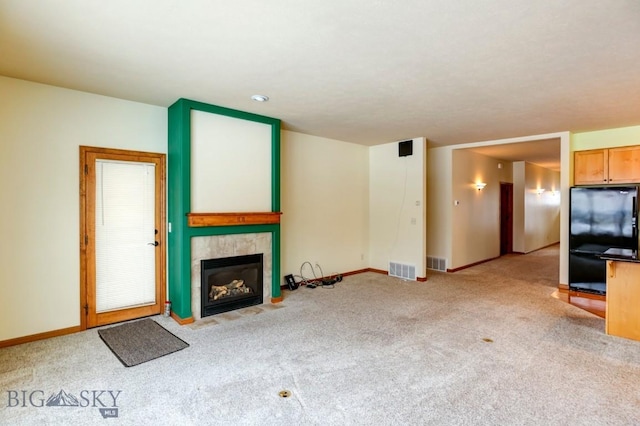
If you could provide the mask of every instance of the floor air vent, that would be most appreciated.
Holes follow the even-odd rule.
[[[439,271],[446,272],[446,259],[442,258],[432,257],[427,256],[427,268],[430,269]]]
[[[389,262],[389,276],[392,276],[408,280],[416,280],[416,269],[414,265],[403,264],[396,262]]]

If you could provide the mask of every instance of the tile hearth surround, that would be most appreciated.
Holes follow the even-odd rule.
[[[201,260],[263,253],[263,303],[270,303],[272,295],[272,236],[271,232],[259,233],[237,234],[191,237],[191,302],[193,319],[197,321],[201,319]]]

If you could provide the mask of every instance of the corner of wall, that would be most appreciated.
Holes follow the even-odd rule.
[[[398,142],[376,145],[369,148],[369,229],[370,267],[382,270],[388,270],[390,261],[415,265],[417,273],[425,274],[426,268],[426,197],[427,192],[425,155],[426,142],[423,137],[413,138],[413,154],[409,156],[400,156]]]

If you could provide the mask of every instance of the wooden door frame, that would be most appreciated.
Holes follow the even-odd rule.
[[[156,254],[156,294],[157,304],[148,306],[144,309],[138,308],[138,315],[132,318],[128,315],[118,315],[116,311],[114,314],[105,316],[109,320],[104,324],[161,313],[166,295],[166,251],[165,247],[166,235],[166,154],[84,146],[80,146],[79,174],[80,178],[80,231],[79,236],[80,258],[80,330],[86,330],[88,325],[88,315],[89,297],[96,297],[88,291],[88,273],[95,274],[95,224],[87,220],[87,208],[95,208],[95,199],[93,204],[87,198],[87,188],[91,185],[95,186],[95,171],[91,170],[94,160],[98,159],[146,162],[153,161],[158,162],[159,166],[156,171],[155,199],[157,207],[155,213],[155,220],[158,232],[156,239],[159,243],[160,252]]]

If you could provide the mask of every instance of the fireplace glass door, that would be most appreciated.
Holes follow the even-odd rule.
[[[201,316],[206,316],[263,303],[263,253],[222,258],[209,259],[201,261],[201,299],[202,303]]]

